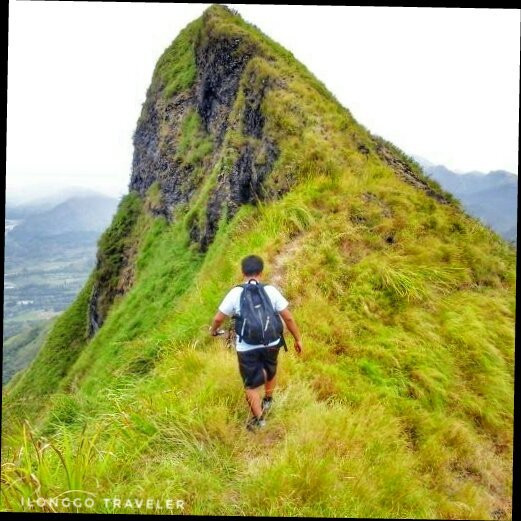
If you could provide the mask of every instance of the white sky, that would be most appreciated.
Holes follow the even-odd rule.
[[[520,10],[252,5],[236,5],[236,10],[300,59],[371,132],[381,135],[407,152],[460,171],[505,169],[517,173],[518,146]],[[131,170],[132,136],[157,58],[187,23],[199,16],[208,4],[168,4],[73,2],[31,2],[10,0],[8,64],[7,164],[7,194],[14,199],[41,195],[63,186],[78,185],[113,194],[126,193]]]

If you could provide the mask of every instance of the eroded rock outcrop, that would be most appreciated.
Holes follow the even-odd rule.
[[[130,190],[136,190],[143,196],[153,183],[159,183],[164,203],[162,212],[168,219],[179,204],[190,202],[209,176],[215,176],[213,187],[209,190],[198,218],[192,221],[190,236],[204,252],[208,248],[216,234],[219,220],[226,209],[226,217],[231,219],[240,206],[264,197],[262,186],[278,156],[278,150],[274,143],[264,132],[265,117],[262,113],[262,103],[269,85],[267,81],[260,81],[248,67],[249,62],[261,53],[252,40],[234,35],[217,34],[207,27],[211,13],[204,13],[202,30],[193,36],[193,57],[196,70],[195,80],[191,87],[168,98],[165,94],[165,86],[160,80],[154,81],[149,90],[134,137],[134,152]],[[187,139],[192,139],[192,145],[199,139],[212,143],[212,150],[192,162],[184,144]],[[186,121],[190,118],[196,118],[199,136],[187,136]],[[227,138],[231,131],[247,138],[240,146],[232,145]]]

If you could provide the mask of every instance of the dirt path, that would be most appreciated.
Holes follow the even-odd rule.
[[[269,282],[278,287],[283,288],[285,285],[285,278],[286,266],[289,260],[292,259],[301,246],[304,238],[306,234],[302,233],[285,245],[272,261],[272,271]]]

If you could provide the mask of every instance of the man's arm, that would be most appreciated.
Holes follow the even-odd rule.
[[[220,311],[218,311],[214,317],[213,320],[211,327],[210,325],[210,330],[209,330],[211,335],[215,336],[219,328],[222,323],[227,317],[228,316]]]
[[[302,351],[303,347],[301,336],[297,324],[288,308],[287,307],[281,311],[280,310],[280,315],[283,319],[288,329],[294,337],[295,341],[295,349],[299,355]]]

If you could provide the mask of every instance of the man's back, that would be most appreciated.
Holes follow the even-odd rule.
[[[223,300],[218,309],[227,316],[240,315],[240,305],[241,295],[243,291],[243,287],[237,286],[230,290]],[[288,306],[288,302],[276,287],[267,283],[263,287],[271,302],[274,310],[278,313],[283,310]],[[243,341],[239,341],[239,336],[237,335],[236,347],[238,351],[245,351],[265,346],[262,344],[249,344]],[[280,338],[267,345],[272,346],[278,345],[280,342]],[[253,284],[253,282],[249,282],[248,283]]]

